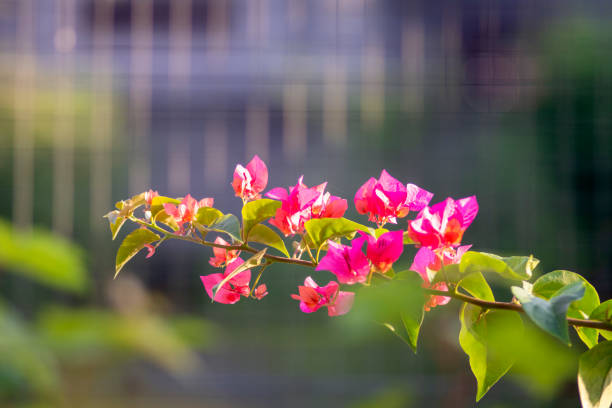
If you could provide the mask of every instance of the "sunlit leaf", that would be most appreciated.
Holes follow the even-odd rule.
[[[584,296],[579,300],[571,304],[566,315],[572,318],[584,319],[588,318],[591,313],[600,303],[598,294],[594,287],[582,276],[573,272],[561,270],[557,270],[543,275],[534,282],[533,287],[533,293],[545,299],[549,299],[560,290],[564,287],[576,282],[582,282],[585,288]],[[579,327],[575,327],[580,339],[590,348],[597,344],[598,336],[598,330],[593,328]]]
[[[589,320],[596,320],[606,322],[612,324],[612,299],[601,303],[598,307],[593,310],[589,316]],[[602,336],[608,340],[612,340],[612,331],[603,330],[599,330]]]
[[[261,222],[274,216],[277,210],[282,204],[280,201],[268,199],[258,199],[260,200],[251,201],[245,204],[242,209],[243,225],[243,238],[247,241],[249,240],[249,236],[253,227]]]
[[[606,408],[612,406],[612,341],[605,341],[595,346],[583,354],[579,359],[578,385],[583,408]]]
[[[169,227],[173,230],[175,231],[179,230],[179,226],[173,216],[167,214],[165,210],[163,209],[159,211],[152,217],[152,220],[154,224],[159,223],[163,224]]]
[[[497,255],[481,252],[468,251],[462,256],[460,264],[460,272],[464,275],[476,272],[494,272],[506,279],[513,280],[528,280],[532,275],[533,270],[540,261],[531,256],[527,257],[523,256],[501,257]]]
[[[106,214],[104,217],[108,219],[110,228],[112,235],[112,239],[115,239],[126,220],[126,218],[120,215],[120,213],[117,209]]]
[[[461,329],[459,337],[461,347],[469,357],[470,367],[477,381],[477,396],[475,400],[479,401],[498,380],[511,368],[517,357],[516,347],[523,333],[523,323],[518,313],[513,311],[499,310],[492,310],[486,311],[474,305],[465,303],[460,313]]]
[[[317,258],[318,260],[320,248],[329,239],[347,236],[354,234],[357,231],[361,231],[368,232],[368,227],[344,218],[321,218],[319,219],[311,219],[305,223],[305,227],[310,246],[311,244],[314,249],[317,249]]]
[[[482,299],[488,301],[495,301],[494,296],[490,287],[485,279],[481,273],[473,273],[459,280],[458,287],[465,289],[468,293],[477,298]]]
[[[181,200],[174,198],[163,196],[157,196],[152,198],[150,210],[153,218],[159,211],[163,210],[163,204],[168,203],[176,205],[180,204]]]
[[[585,288],[582,282],[578,281],[564,287],[548,300],[543,299],[534,295],[527,284],[524,288],[516,287],[512,287],[512,292],[522,305],[525,312],[532,320],[537,325],[544,330],[556,337],[564,343],[570,345],[570,341],[568,331],[568,324],[566,318],[569,305],[573,302],[582,298],[585,292]]]
[[[355,326],[363,326],[373,322],[381,324],[406,343],[416,352],[419,332],[423,317],[423,306],[425,302],[425,297],[422,287],[422,277],[413,271],[401,271],[396,274],[393,280],[381,281],[378,285],[360,288],[355,297],[355,305],[348,316]]]
[[[116,259],[116,269],[115,278],[123,267],[123,266],[141,250],[145,247],[146,244],[150,244],[160,239],[160,236],[147,229],[140,228],[132,232],[125,237],[117,252]]]
[[[262,224],[258,224],[252,227],[249,234],[248,241],[261,243],[267,245],[276,249],[282,253],[289,258],[289,254],[285,245],[283,241],[279,235],[270,228]]]
[[[223,213],[219,210],[215,208],[209,207],[202,207],[198,209],[196,217],[196,221],[200,224],[204,226],[208,226],[215,223],[219,218],[223,216]]]
[[[238,219],[235,215],[231,214],[225,214],[216,220],[215,223],[209,226],[208,229],[219,232],[226,233],[231,237],[234,242],[238,241],[239,242],[241,241],[240,224]]]

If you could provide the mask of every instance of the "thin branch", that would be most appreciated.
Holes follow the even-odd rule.
[[[161,233],[168,239],[177,239],[205,246],[220,248],[228,250],[237,250],[255,253],[259,252],[258,250],[247,245],[246,243],[241,245],[227,245],[206,241],[202,239],[185,235],[180,235],[162,228],[155,224],[151,224],[135,217],[130,217],[130,220]],[[264,258],[271,261],[280,263],[293,264],[309,267],[316,267],[316,263],[310,261],[294,258],[289,258],[278,256],[265,254]]]
[[[488,309],[492,309],[513,310],[524,314],[524,310],[521,305],[514,303],[506,302],[488,301],[476,298],[455,292],[435,290],[436,289],[425,289],[425,292],[432,295],[450,297]],[[605,330],[612,331],[612,324],[606,322],[583,319],[567,318],[568,323],[574,326],[581,327],[586,327]]]

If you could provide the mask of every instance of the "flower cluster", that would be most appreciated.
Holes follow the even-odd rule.
[[[336,196],[332,196],[329,192],[325,192],[327,183],[323,183],[313,187],[307,187],[303,182],[303,176],[301,176],[295,186],[291,187],[287,190],[281,187],[275,188],[266,193],[266,197],[282,201],[281,207],[277,211],[275,217],[268,221],[280,230],[286,236],[304,233],[304,225],[306,221],[315,218],[337,218],[342,217],[347,209],[347,201]]]
[[[341,290],[340,285],[370,285],[373,275],[393,276],[393,266],[402,256],[406,239],[419,247],[410,268],[423,278],[423,287],[447,291],[445,279],[436,279],[436,275],[447,265],[458,263],[470,246],[460,246],[464,232],[474,219],[479,209],[475,196],[456,200],[450,198],[429,207],[433,194],[413,184],[403,184],[383,169],[378,179],[372,177],[359,188],[354,199],[355,209],[376,224],[377,229],[365,227],[356,233],[348,244],[343,244],[340,236],[325,237],[318,248],[310,248],[305,224],[310,220],[325,218],[342,218],[348,208],[347,201],[326,191],[327,182],[309,188],[303,181],[303,175],[298,179],[297,184],[288,188],[276,187],[264,193],[268,183],[268,167],[257,155],[246,166],[236,165],[231,184],[235,193],[245,203],[266,197],[281,202],[267,214],[268,222],[286,236],[298,236],[296,255],[291,260],[306,262],[318,271],[330,271],[337,279],[320,287],[310,276],[292,297],[300,302],[300,309],[307,314],[326,306],[329,316],[343,315],[351,308],[355,293]],[[174,233],[186,239],[194,239],[213,247],[213,255],[208,262],[214,267],[223,268],[223,272],[201,276],[207,294],[217,303],[234,304],[244,297],[261,299],[269,293],[266,284],[257,285],[265,267],[258,263],[247,263],[239,256],[243,250],[254,252],[246,243],[238,240],[234,233],[231,244],[219,236],[212,242],[203,241],[207,231],[205,223],[207,211],[199,216],[199,209],[213,206],[214,198],[205,198],[199,201],[188,195],[180,199],[160,197],[157,191],[150,190],[137,197],[140,203],[145,205],[146,219],[154,224],[156,219],[173,227]],[[399,219],[407,217],[410,212],[417,212],[417,216],[407,222],[407,229],[390,231],[382,228],[386,223],[397,224]],[[431,296],[425,306],[426,310],[449,301],[449,297]],[[255,282],[251,287],[251,269],[262,267]],[[154,255],[156,246],[147,241],[143,246],[149,250],[147,257]],[[300,260],[304,252],[308,253],[312,262]],[[161,218],[158,213],[161,202],[164,213]],[[158,209],[155,217],[151,218],[154,207]],[[326,251],[320,259],[318,254],[322,249]],[[313,256],[311,250],[317,251],[317,260]],[[218,210],[210,209],[214,214],[221,214]]]

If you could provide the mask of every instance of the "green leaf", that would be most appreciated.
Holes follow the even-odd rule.
[[[217,209],[210,207],[201,207],[198,211],[196,217],[196,221],[200,224],[204,226],[208,226],[216,222],[219,218],[223,216],[223,213]]]
[[[150,208],[152,217],[153,217],[159,212],[163,210],[163,204],[168,203],[176,205],[180,204],[181,200],[169,197],[163,196],[157,196],[152,198],[151,202],[151,206]]]
[[[422,277],[413,271],[401,271],[396,274],[393,280],[382,281],[379,285],[361,288],[355,297],[355,306],[348,317],[361,326],[373,321],[383,325],[407,344],[416,352],[419,332],[423,317],[423,306],[425,302],[425,297],[422,287]]]
[[[250,232],[248,241],[261,243],[267,245],[276,249],[282,253],[289,258],[289,254],[283,241],[279,235],[270,228],[262,224],[258,224],[253,227]]]
[[[314,249],[317,249],[317,260],[319,257],[319,253],[322,246],[326,243],[328,239],[347,236],[353,234],[357,231],[363,231],[368,233],[368,227],[347,219],[345,218],[321,218],[319,219],[311,219],[305,223],[305,227],[310,246],[311,244]]]
[[[127,235],[123,241],[117,252],[116,261],[116,268],[115,279],[123,267],[123,266],[141,250],[145,247],[145,245],[159,240],[160,236],[147,229],[140,228]]]
[[[593,310],[589,316],[589,320],[594,320],[606,322],[612,324],[612,299],[601,303],[598,307]],[[601,335],[608,340],[612,340],[612,331],[600,330]]]
[[[582,298],[585,293],[585,288],[582,282],[577,281],[559,290],[549,301],[535,296],[531,289],[529,284],[524,284],[525,288],[515,287],[511,288],[512,292],[522,305],[525,312],[536,325],[556,337],[567,345],[571,345],[568,332],[568,324],[566,318],[569,305],[573,302]]]
[[[388,232],[389,232],[389,230],[385,228],[379,228],[375,230],[373,230],[374,235],[377,239],[382,235]]]
[[[120,211],[115,210],[106,214],[104,217],[107,218],[109,222],[113,240],[115,239],[126,220],[126,218],[120,215]]]
[[[460,272],[464,275],[476,272],[494,272],[507,279],[514,280],[527,280],[531,278],[533,270],[540,261],[531,256],[527,257],[521,256],[501,257],[497,255],[481,252],[468,251],[462,256],[460,264]]]
[[[37,229],[26,232],[13,229],[9,223],[0,220],[0,268],[23,276],[36,282],[53,288],[77,293],[81,293],[86,290],[88,282],[88,276],[81,249],[61,237],[46,231]]]
[[[243,225],[243,237],[245,241],[248,241],[249,235],[253,227],[261,222],[274,216],[277,210],[281,205],[280,201],[268,199],[258,199],[260,200],[251,201],[245,204],[242,209]]]
[[[599,297],[596,290],[587,280],[577,273],[561,270],[557,270],[544,275],[537,279],[533,285],[533,294],[548,300],[564,287],[576,282],[583,282],[585,289],[585,293],[582,299],[571,304],[566,315],[572,318],[584,319],[588,318],[591,313],[600,303]],[[597,344],[598,338],[598,330],[593,328],[575,327],[580,339],[590,348]]]
[[[478,272],[469,275],[465,277],[459,281],[458,286],[466,290],[470,294],[475,297],[481,299],[488,301],[495,301],[494,296],[490,287],[482,274]]]
[[[523,330],[523,323],[518,313],[513,311],[499,310],[490,310],[486,312],[474,305],[465,304],[460,313],[461,328],[459,337],[460,345],[469,357],[470,367],[477,380],[477,394],[476,401],[480,400],[497,381],[511,368],[517,357],[516,345],[520,342]]]
[[[234,241],[241,242],[240,224],[238,219],[235,215],[231,214],[225,214],[216,220],[216,222],[207,228],[211,230],[228,234],[232,239]]]
[[[163,208],[162,210],[157,212],[152,218],[152,220],[153,224],[160,223],[165,225],[169,227],[173,230],[175,231],[179,230],[179,226],[173,216],[167,214],[165,210]]]
[[[264,249],[258,252],[248,259],[225,277],[222,281],[217,284],[213,289],[213,296],[210,302],[213,302],[217,294],[219,289],[223,287],[226,283],[240,273],[249,269],[255,268],[264,262],[264,256],[268,248],[264,248]]]
[[[578,385],[583,408],[606,408],[612,406],[612,341],[605,341],[595,346],[586,352],[580,357],[578,375]]]

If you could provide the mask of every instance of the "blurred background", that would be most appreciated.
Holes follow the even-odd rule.
[[[533,254],[542,261],[538,273],[564,268],[582,274],[596,286],[602,299],[611,297],[612,235],[612,4],[606,0],[541,2],[490,0],[449,1],[343,0],[0,0],[0,406],[15,407],[285,407],[403,407],[474,406],[476,385],[458,341],[458,304],[432,310],[425,321],[417,355],[382,327],[302,313],[289,295],[310,271],[276,264],[263,276],[271,294],[260,302],[243,301],[231,306],[211,304],[198,276],[214,272],[208,264],[209,250],[169,241],[148,261],[141,254],[114,281],[114,255],[120,240],[112,242],[104,215],[120,200],[151,188],[169,196],[215,197],[216,208],[237,213],[241,204],[230,187],[232,168],[258,154],[270,167],[270,187],[294,185],[302,173],[308,186],[328,180],[328,191],[349,200],[364,181],[384,168],[404,183],[413,182],[435,193],[434,201],[477,194],[481,211],[463,240],[479,250],[516,255]],[[577,407],[576,354],[584,348],[575,337],[571,350],[530,328],[532,345],[507,376],[477,406],[487,407],[549,407]],[[508,301],[511,292],[500,283],[497,297]],[[332,276],[318,271],[315,279],[325,284]],[[350,206],[349,217],[366,223]],[[401,260],[408,268],[410,251]]]

